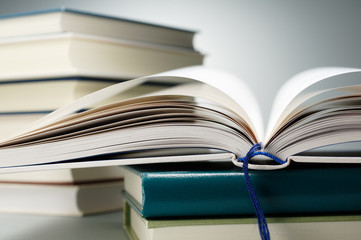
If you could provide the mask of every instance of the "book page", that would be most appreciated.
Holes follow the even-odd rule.
[[[273,105],[270,118],[267,126],[266,135],[266,139],[269,140],[272,134],[273,130],[277,127],[276,124],[283,112],[290,103],[296,96],[309,87],[314,84],[323,80],[340,75],[351,73],[360,72],[361,69],[351,68],[344,68],[330,67],[328,68],[318,68],[309,70],[301,73],[295,76],[285,83],[282,87],[277,94],[275,99]],[[333,84],[337,83],[337,79],[327,82],[331,88],[335,86]]]
[[[266,147],[267,152],[274,154],[283,159],[305,151],[309,151],[318,148],[343,143],[361,141],[360,129],[361,115],[361,88],[359,86],[352,89],[346,87],[340,89],[345,90],[349,89],[349,92],[345,92],[333,98],[323,100],[321,95],[321,101],[311,104],[300,110],[285,123],[286,127],[275,136]],[[357,152],[359,147],[352,150]],[[345,149],[340,152],[346,154]],[[331,93],[325,92],[327,96]]]
[[[95,159],[90,160],[92,161],[68,162],[61,162],[49,164],[45,164],[22,166],[11,168],[0,168],[0,173],[13,173],[45,170],[47,171],[51,170],[84,168],[95,167],[104,166],[102,167],[112,166],[131,165],[135,164],[152,163],[177,162],[204,161],[228,161],[235,158],[232,153],[213,153],[211,154],[204,154],[186,155],[164,156],[148,157],[126,158],[113,159],[105,160],[103,158]]]
[[[310,87],[305,91],[298,95],[292,100],[281,114],[270,136],[270,139],[267,139],[267,145],[271,139],[275,137],[278,131],[288,122],[297,117],[296,115],[310,107],[315,106],[320,103],[329,99],[351,96],[357,94],[361,92],[361,85],[353,85],[354,83],[353,79],[347,79],[351,81],[342,81],[341,87],[320,90]]]
[[[146,96],[174,95],[187,96],[196,98],[196,102],[201,104],[205,101],[209,100],[212,105],[212,108],[224,113],[228,116],[234,115],[235,120],[242,122],[242,125],[246,125],[246,127],[251,129],[250,134],[253,134],[257,132],[257,130],[252,121],[245,110],[231,98],[221,91],[207,84],[199,82],[189,83],[151,93]],[[252,138],[254,140],[254,144],[258,142],[257,135]],[[219,107],[213,105],[215,104],[219,105]]]
[[[56,140],[64,140],[70,137],[79,137],[86,134],[92,134],[102,131],[110,131],[116,128],[122,128],[153,125],[158,122],[176,121],[197,120],[217,122],[230,128],[236,129],[244,134],[248,139],[250,146],[255,143],[255,138],[247,124],[230,111],[209,103],[195,102],[192,98],[174,95],[166,95],[162,96],[150,96],[137,98],[122,102],[110,104],[103,107],[83,112],[62,120],[44,128],[39,129],[21,137],[5,143],[7,145],[12,145],[31,142],[33,144],[40,141],[47,142]],[[193,85],[206,85],[199,83],[197,84],[191,84],[194,90],[198,88]],[[177,89],[183,87],[174,87]],[[184,88],[187,89],[189,84]]]
[[[264,135],[264,124],[260,108],[258,101],[253,93],[247,84],[239,78],[236,77],[228,73],[222,71],[209,68],[202,66],[192,66],[194,67],[189,67],[170,71],[154,75],[153,78],[165,78],[171,80],[171,79],[184,78],[191,79],[205,83],[210,85],[221,91],[232,99],[247,113],[249,118],[253,124],[256,131],[255,134],[258,140],[262,139]]]
[[[244,118],[248,120],[249,124],[252,125],[252,129],[255,133],[257,140],[262,138],[264,131],[263,119],[260,110],[260,108],[255,97],[251,92],[248,86],[241,80],[231,75],[221,71],[215,70],[201,66],[194,66],[170,71],[128,81],[113,85],[83,97],[55,111],[36,122],[27,128],[19,132],[12,137],[1,141],[4,142],[23,135],[35,130],[52,124],[72,114],[113,96],[148,81],[153,80],[166,79],[164,80],[179,82],[180,77],[181,78],[188,80],[198,81],[206,83],[218,89],[231,98],[232,98],[235,103],[239,105],[239,109],[243,109],[247,116],[245,114]]]

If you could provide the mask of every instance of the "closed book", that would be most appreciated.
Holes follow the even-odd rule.
[[[84,168],[72,169],[64,169],[44,171],[0,174],[0,192],[2,197],[0,200],[0,213],[14,213],[44,215],[82,216],[84,215],[118,210],[123,207],[123,201],[119,193],[123,188],[123,177],[121,167],[112,166],[110,167]]]
[[[42,111],[37,112],[33,111],[34,112],[0,112],[0,138],[4,138],[12,136],[15,133],[21,129],[40,119],[50,113],[49,111],[41,112]],[[24,105],[23,103],[22,106]]]
[[[152,44],[141,42],[128,41],[95,35],[84,34],[68,32],[46,34],[7,38],[0,38],[0,62],[2,67],[2,71],[0,77],[0,81],[5,81],[44,78],[53,78],[75,76],[83,76],[103,78],[118,78],[125,79],[143,76],[182,67],[202,64],[203,59],[203,55],[197,52],[186,49]]]
[[[73,185],[88,184],[108,182],[116,182],[114,181],[123,182],[123,171],[121,167],[115,166],[107,166],[105,167],[83,168],[65,169],[61,169],[45,171],[27,172],[23,172],[4,174],[0,174],[0,184],[22,184],[45,185]]]
[[[139,212],[142,217],[149,218],[191,216],[200,216],[253,215],[254,211],[244,180],[244,174],[241,169],[228,162],[208,162],[204,163],[138,165],[124,167],[125,191],[124,195],[130,204]],[[336,214],[361,212],[361,165],[340,165],[336,166],[324,164],[316,165],[294,164],[285,169],[277,171],[250,171],[250,178],[266,216],[273,215],[288,215],[330,213]]]
[[[231,218],[189,218],[175,219],[171,218],[155,219],[148,219],[142,218],[126,201],[124,211],[124,227],[131,240],[181,240],[185,239],[190,240],[214,240],[255,239],[259,239],[256,222],[256,218],[245,218],[241,217]],[[361,231],[361,215],[336,215],[328,216],[322,215],[320,216],[275,217],[268,218],[270,229],[270,235],[272,239],[283,240],[326,239],[330,240],[347,239],[360,239]]]
[[[193,49],[193,39],[196,32],[193,31],[145,22],[128,19],[116,16],[112,16],[98,13],[63,7],[48,9],[17,13],[0,16],[0,38],[5,38],[21,36],[66,32],[82,33],[132,41],[144,42]]]
[[[79,76],[68,76],[70,77],[46,78],[6,81],[0,81],[0,102],[6,102],[6,104],[0,104],[0,114],[5,117],[12,114],[32,114],[41,112],[44,113],[53,111],[82,97],[96,91],[121,82],[127,81],[128,79],[83,77]],[[126,91],[102,102],[103,104],[123,100],[163,89],[170,86],[169,84],[152,82],[153,83],[144,84]],[[100,104],[98,104],[90,107],[94,107]]]
[[[119,192],[123,189],[123,181],[122,168],[115,166],[107,167],[85,168],[69,169],[63,169],[44,171],[0,174],[0,193],[2,197],[0,200],[0,213],[17,213],[26,214],[49,215],[80,216],[91,214],[118,210],[123,207],[123,201]]]
[[[45,183],[41,184],[29,183],[0,183],[0,192],[1,196],[0,203],[0,213],[17,213],[26,214],[49,215],[78,216],[120,210],[123,206],[122,198],[119,193],[122,189],[123,185],[123,180],[115,180],[111,181],[105,181],[76,184],[55,184]]]

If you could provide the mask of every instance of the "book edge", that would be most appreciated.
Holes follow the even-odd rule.
[[[36,10],[20,12],[2,15],[0,15],[0,20],[13,18],[30,16],[37,15],[52,13],[70,13],[89,16],[94,17],[114,20],[121,21],[154,27],[167,29],[170,30],[193,34],[197,33],[197,31],[184,29],[157,24],[134,20],[126,18],[115,16],[105,14],[95,13],[91,11],[82,10],[70,8],[63,6],[61,7],[53,8]]]

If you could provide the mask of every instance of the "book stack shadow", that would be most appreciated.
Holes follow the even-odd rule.
[[[228,162],[167,163],[129,166],[124,167],[124,174],[125,186],[123,193],[125,199],[124,218],[124,227],[131,239],[153,240],[170,239],[259,239],[257,220],[253,206],[245,184],[242,169]],[[361,188],[359,183],[361,179],[361,165],[293,164],[287,168],[276,171],[250,171],[250,177],[268,223],[271,239],[359,239],[361,232]]]
[[[0,61],[1,65],[0,80],[0,139],[10,139],[15,134],[55,110],[97,90],[134,78],[185,66],[202,64],[203,55],[193,49],[193,40],[194,32],[115,17],[63,8],[22,13],[4,16],[0,16]],[[120,167],[115,166],[89,168],[49,170],[43,171],[0,174],[0,212],[81,216],[88,214],[119,210],[124,206],[120,193],[123,187],[123,177]],[[102,103],[107,103],[163,89],[168,84],[160,83],[149,83],[115,96]],[[79,111],[92,109],[95,105]]]

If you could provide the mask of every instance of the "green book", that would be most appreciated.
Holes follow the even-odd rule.
[[[256,218],[199,218],[173,219],[146,219],[141,217],[135,209],[125,202],[124,215],[124,227],[131,240],[166,240],[170,239],[175,240],[214,240],[255,239],[259,239],[257,224]],[[361,235],[361,215],[336,215],[334,216],[311,216],[307,217],[303,216],[293,217],[275,217],[267,219],[270,227],[270,234],[272,239],[282,240],[327,239],[338,239],[359,239]]]
[[[148,218],[194,216],[246,215],[253,216],[254,210],[244,180],[244,175],[241,169],[228,162],[199,162],[197,163],[138,165],[124,167],[125,189],[124,196],[142,217]],[[285,169],[274,171],[250,171],[251,180],[266,217],[272,215],[296,215],[325,213],[330,214],[340,214],[361,212],[361,165],[338,165],[318,164],[294,164]]]

